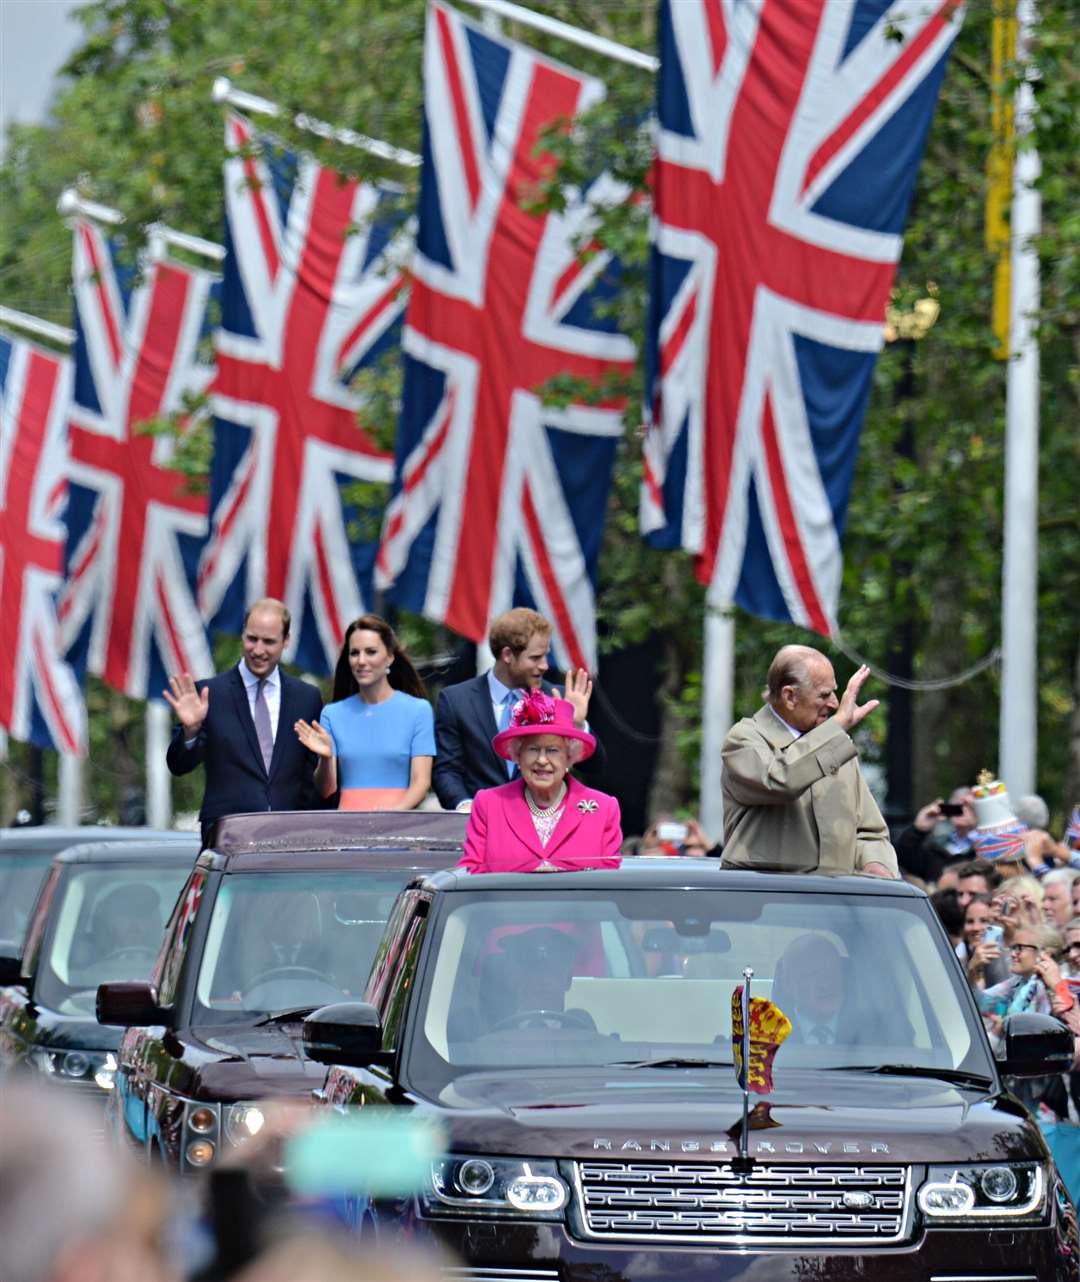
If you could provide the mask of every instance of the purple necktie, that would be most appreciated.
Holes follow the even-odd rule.
[[[265,769],[269,773],[274,747],[274,740],[269,711],[264,692],[266,682],[265,678],[258,681],[253,710],[253,718]]]

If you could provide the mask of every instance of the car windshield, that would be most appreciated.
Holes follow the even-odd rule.
[[[249,873],[224,877],[216,899],[197,980],[193,1023],[212,1023],[360,998],[385,925],[397,895],[410,874],[352,868],[338,871]]]
[[[438,920],[419,1015],[419,1047],[413,1043],[411,1081],[433,1094],[460,1072],[520,1066],[578,1066],[689,1060],[731,1063],[732,992],[752,967],[751,995],[771,999],[793,1026],[775,1058],[776,1086],[799,1070],[901,1064],[989,1074],[993,1072],[970,998],[924,899],[656,888],[614,892],[490,892],[448,896]]]
[[[38,891],[48,871],[53,854],[52,849],[39,852],[0,856],[0,941],[21,946]]]
[[[103,982],[148,980],[162,939],[164,925],[190,870],[190,863],[179,862],[174,866],[144,863],[140,865],[124,864],[72,865],[63,880],[51,908],[53,926],[39,962],[34,991],[36,1002],[65,1014],[93,1016],[97,986]]]

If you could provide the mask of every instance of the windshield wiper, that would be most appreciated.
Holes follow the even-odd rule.
[[[612,1067],[622,1067],[634,1069],[641,1068],[701,1068],[732,1067],[732,1060],[715,1060],[700,1058],[667,1057],[663,1058],[632,1061],[618,1061],[610,1062],[605,1066]]]
[[[874,1065],[842,1065],[833,1067],[828,1071],[849,1072],[862,1072],[871,1074],[918,1077],[936,1079],[952,1083],[986,1089],[992,1085],[992,1079],[988,1076],[963,1070],[918,1065],[885,1063]]]
[[[301,1007],[293,1008],[271,1013],[255,1022],[254,1027],[258,1027],[276,1023],[282,1023],[301,1020],[318,1008],[312,1005],[307,1005]]]

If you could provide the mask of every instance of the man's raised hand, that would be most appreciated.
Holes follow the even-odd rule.
[[[188,672],[169,677],[169,689],[163,691],[163,698],[173,711],[184,731],[186,739],[191,739],[199,732],[207,716],[209,704],[209,690],[205,686],[201,692],[197,690],[194,680]]]
[[[849,680],[834,717],[845,731],[850,731],[879,706],[879,700],[873,699],[862,705],[858,705],[857,700],[862,687],[870,675],[870,668],[866,665],[861,665]]]
[[[574,724],[580,728],[585,726],[593,686],[593,682],[587,671],[583,668],[576,671],[572,670],[567,671],[563,697],[574,707]]]

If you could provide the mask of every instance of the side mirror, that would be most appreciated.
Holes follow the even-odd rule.
[[[304,1019],[302,1027],[302,1040],[305,1053],[310,1059],[321,1064],[363,1067],[375,1062],[381,1054],[382,1032],[380,1017],[376,1008],[368,1003],[336,1003],[318,1009]]]
[[[15,956],[0,953],[0,987],[25,985],[26,982],[22,975],[21,957]]]
[[[1006,1075],[1021,1077],[1047,1076],[1070,1071],[1072,1067],[1075,1053],[1074,1034],[1052,1016],[1030,1012],[1020,1012],[1004,1019],[1004,1057],[998,1064],[999,1071]]]
[[[151,984],[144,982],[110,982],[99,985],[96,1000],[96,1017],[99,1024],[125,1027],[136,1027],[168,1025],[168,1013],[158,1005],[157,991]]]

